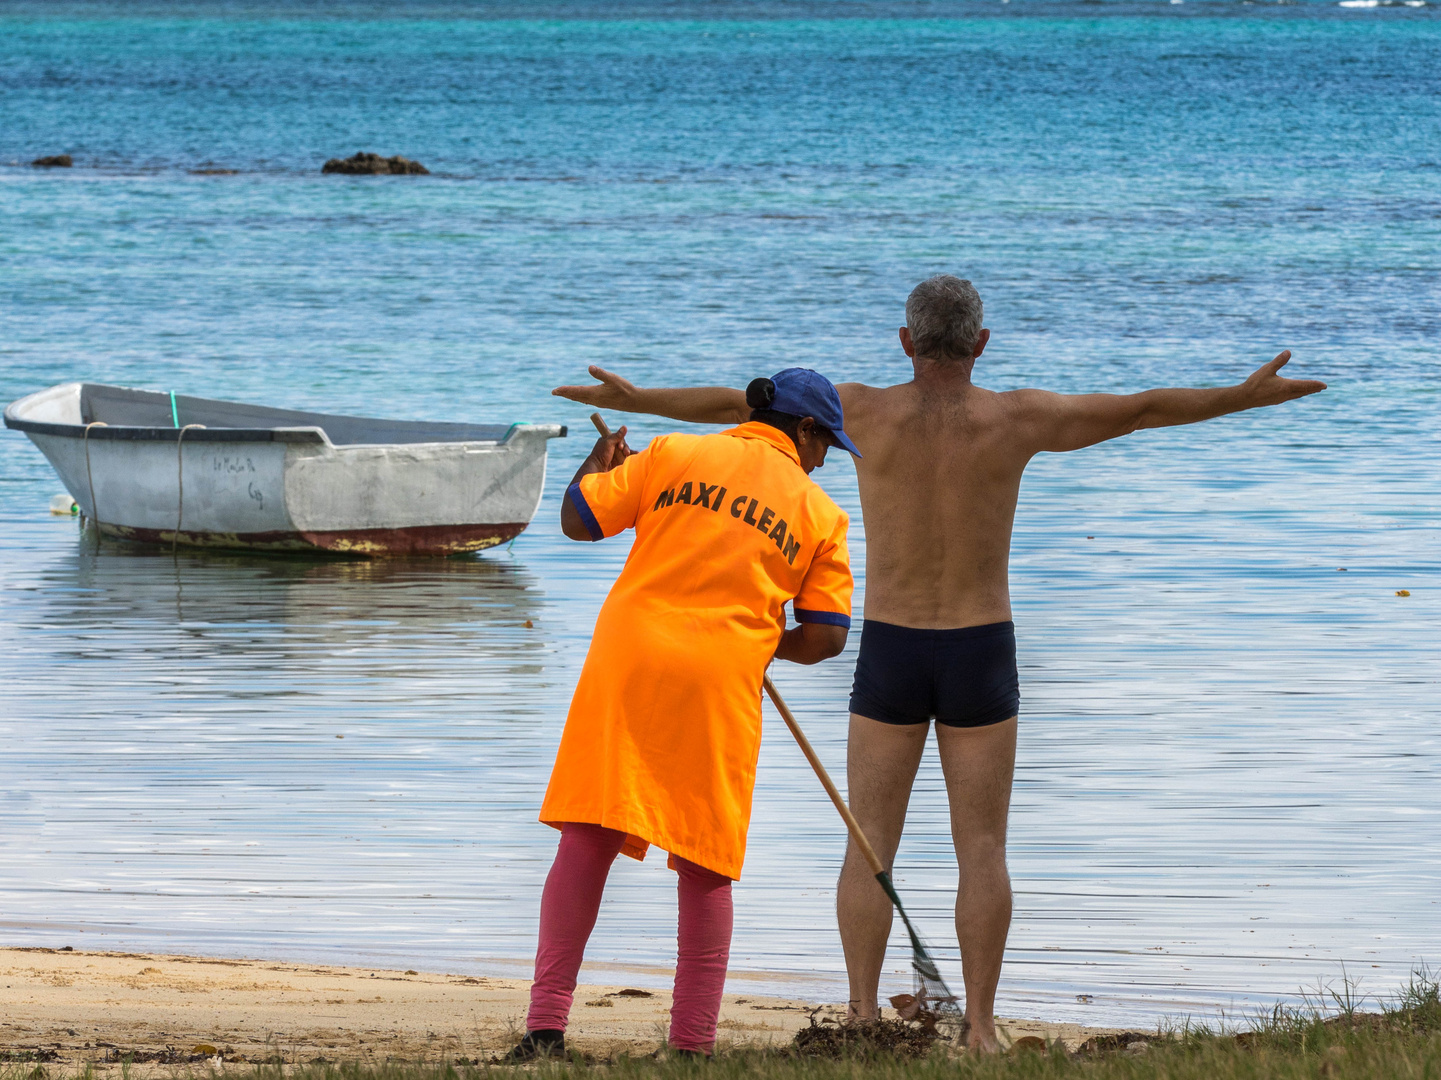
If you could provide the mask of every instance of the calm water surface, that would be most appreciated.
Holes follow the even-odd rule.
[[[989,386],[1112,391],[1236,380],[1283,346],[1332,390],[1302,403],[1036,461],[1023,486],[1012,569],[1025,698],[1010,850],[1017,904],[999,1011],[1098,1023],[1243,1013],[1345,973],[1378,995],[1441,954],[1440,415],[1436,377],[1441,293],[1441,27],[1435,9],[1197,4],[1027,8],[1017,3],[919,11],[872,4],[839,21],[805,4],[716,9],[755,18],[704,19],[682,5],[603,22],[582,5],[557,6],[546,19],[483,19],[499,9],[437,3],[382,20],[371,5],[0,5],[0,398],[79,378],[303,407],[417,418],[565,421],[537,524],[512,546],[466,561],[365,563],[158,552],[90,542],[45,509],[59,482],[22,435],[0,438],[0,937],[7,942],[360,961],[466,972],[525,973],[554,835],[534,817],[594,618],[626,545],[572,546],[553,525],[561,487],[587,449],[585,412],[547,396],[596,361],[644,381],[741,383],[794,362],[877,383],[906,377],[894,332],[909,285],[931,271],[956,270],[978,282],[995,336],[977,376]],[[831,910],[843,830],[783,728],[769,715],[749,857],[738,894],[733,986],[843,998],[843,968]],[[674,941],[673,877],[658,860],[618,865],[592,948],[593,976],[663,984]],[[960,976],[949,916],[955,875],[935,754],[918,782],[896,876],[952,977]],[[833,663],[777,674],[826,760],[840,773],[853,648]],[[319,176],[320,162],[361,148],[420,158],[436,175],[386,181]],[[835,459],[817,476],[859,522],[852,468]],[[22,163],[65,150],[77,167],[43,173]],[[898,941],[887,989],[909,982]],[[666,428],[640,420],[636,442]]]

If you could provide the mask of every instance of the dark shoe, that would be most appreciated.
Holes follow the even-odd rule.
[[[712,1054],[697,1050],[671,1047],[670,1053],[681,1059],[690,1059],[702,1061],[711,1061]]]
[[[552,1029],[540,1029],[527,1033],[523,1038],[500,1062],[509,1064],[529,1062],[541,1059],[563,1057],[565,1053],[564,1031]]]

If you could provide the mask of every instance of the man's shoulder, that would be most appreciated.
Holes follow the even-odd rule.
[[[837,385],[848,424],[853,419],[863,424],[879,418],[902,407],[904,402],[914,397],[916,392],[914,382],[907,382],[884,386],[874,386],[862,383],[842,383]]]
[[[958,383],[952,388],[938,388],[929,384],[923,385],[913,380],[882,386],[874,386],[862,383],[846,383],[836,385],[848,409],[853,401],[857,405],[903,405],[922,400],[934,400],[937,396],[974,397],[1001,399],[1017,394],[1046,393],[1030,390],[994,391],[973,382]]]
[[[914,385],[912,381],[907,382],[878,386],[857,382],[847,382],[835,384],[843,399],[853,397],[858,399],[876,397],[902,391]]]
[[[1051,391],[1030,387],[1026,387],[997,392],[993,395],[999,408],[1003,409],[1014,416],[1041,414],[1054,410],[1064,396]]]
[[[1034,391],[994,391],[970,381],[950,386],[921,384],[913,380],[878,388],[864,384],[845,384],[842,396],[848,423],[853,415],[861,426],[902,424],[937,411],[946,412],[957,409],[1012,412],[1029,407],[1032,401],[1024,396]]]

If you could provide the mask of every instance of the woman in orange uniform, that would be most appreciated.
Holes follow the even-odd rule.
[[[832,383],[812,370],[792,368],[753,382],[747,392],[751,421],[718,435],[662,435],[637,454],[625,446],[625,429],[599,440],[571,484],[562,507],[562,529],[571,539],[596,541],[635,528],[633,550],[600,612],[539,818],[562,832],[558,852],[545,886],[527,1034],[510,1056],[515,1061],[560,1053],[576,979],[610,866],[621,851],[640,860],[652,843],[667,851],[679,878],[679,946],[669,1045],[680,1052],[707,1054],[713,1047],[732,930],[731,883],[741,875],[761,733],[761,682],[773,657],[811,665],[841,652],[849,629],[852,586],[846,538],[848,518],[809,476],[833,445],[858,453],[844,431],[840,399]],[[785,628],[788,601],[797,625]]]

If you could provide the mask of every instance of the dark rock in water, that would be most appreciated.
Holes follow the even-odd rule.
[[[323,165],[322,172],[355,175],[428,175],[430,171],[420,163],[400,156],[386,158],[374,153],[360,152],[347,159],[330,159]]]
[[[56,167],[61,167],[68,168],[73,166],[72,156],[68,154],[59,154],[61,155],[46,156],[36,159],[32,162],[32,166],[49,168]]]
[[[189,175],[206,176],[225,176],[238,175],[240,170],[220,168],[198,168],[189,170]]]

